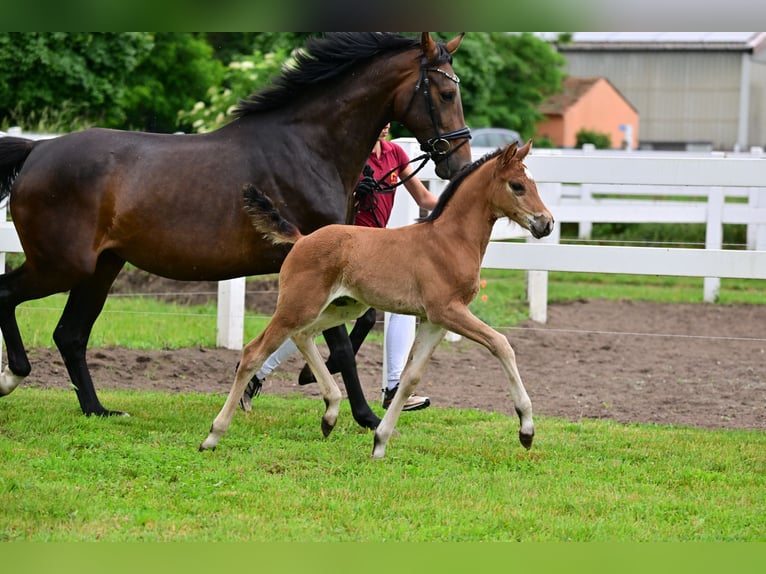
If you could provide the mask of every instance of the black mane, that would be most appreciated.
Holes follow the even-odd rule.
[[[410,37],[389,33],[359,32],[326,33],[323,37],[309,38],[295,55],[295,63],[291,67],[284,69],[280,75],[272,80],[272,86],[263,89],[241,100],[233,112],[234,117],[242,117],[252,113],[277,108],[285,105],[302,92],[314,84],[338,77],[361,60],[365,60],[389,51],[404,51],[421,46],[419,38]],[[439,54],[436,63],[451,62],[451,56],[442,43],[437,43]]]
[[[465,166],[451,179],[449,184],[440,195],[436,206],[430,214],[423,218],[419,218],[416,222],[424,222],[433,221],[439,217],[443,211],[446,205],[455,193],[457,189],[466,178],[483,164],[499,155],[503,152],[503,148],[498,148],[472,163]]]

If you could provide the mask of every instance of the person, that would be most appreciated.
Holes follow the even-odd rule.
[[[359,182],[355,190],[355,225],[373,227],[386,227],[393,209],[396,192],[400,181],[420,207],[429,211],[434,209],[438,200],[413,173],[409,158],[401,146],[388,140],[390,124],[386,124],[380,133],[371,151]],[[382,404],[384,409],[388,408],[397,390],[400,377],[409,355],[410,345],[408,334],[414,330],[416,317],[391,313],[389,319],[385,349],[388,369],[386,386],[382,391]],[[297,349],[292,340],[288,338],[262,365],[249,382],[240,401],[240,407],[248,412],[251,408],[252,397],[257,395],[266,377]],[[370,309],[357,319],[350,335],[353,350],[355,355],[378,317],[376,309]],[[413,394],[406,401],[403,410],[408,411],[420,410],[430,406],[430,398]],[[316,381],[307,364],[303,366],[298,384],[305,385]],[[339,368],[331,355],[326,364],[331,373],[339,372]]]

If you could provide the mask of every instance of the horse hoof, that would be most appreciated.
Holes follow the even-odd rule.
[[[382,459],[385,454],[386,444],[380,439],[376,432],[374,439],[374,444],[372,454],[372,459]]]
[[[321,427],[324,438],[328,437],[334,428],[335,425],[328,422],[323,418],[321,422]]]
[[[7,365],[0,375],[0,396],[6,396],[15,390],[23,380],[25,377],[14,374]]]
[[[368,413],[364,413],[359,415],[354,415],[354,419],[357,423],[361,427],[366,429],[373,430],[377,429],[381,422],[381,419],[378,417],[370,410]]]
[[[207,450],[215,450],[217,445],[217,441],[208,437],[199,445],[198,451],[203,452]]]
[[[84,413],[89,417],[94,415],[100,417],[130,417],[130,414],[126,412],[105,409],[101,409],[103,410],[92,412]]]
[[[531,447],[533,442],[534,434],[527,434],[519,431],[519,439],[522,446],[528,450],[532,448]]]

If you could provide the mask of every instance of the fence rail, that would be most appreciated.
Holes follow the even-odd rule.
[[[544,323],[547,318],[547,272],[552,271],[578,271],[600,273],[648,274],[704,277],[704,300],[713,301],[717,298],[721,277],[766,278],[766,160],[763,155],[733,154],[695,155],[691,154],[573,153],[560,154],[534,150],[525,162],[535,177],[540,193],[558,223],[571,222],[586,225],[599,222],[624,223],[654,222],[659,223],[704,223],[706,227],[705,249],[687,249],[660,247],[610,247],[587,245],[560,245],[559,224],[551,236],[526,243],[507,243],[499,240],[530,236],[515,225],[497,225],[483,262],[484,267],[527,270],[530,317]],[[723,223],[748,225],[748,251],[723,250]],[[416,218],[416,206],[410,201],[397,201],[390,226],[404,225]],[[430,169],[422,173],[422,179],[439,191],[445,186]],[[406,140],[401,143],[412,153],[417,153],[415,143]],[[704,201],[684,201],[691,196],[702,197]],[[474,149],[474,160],[484,153]],[[610,196],[606,198],[593,198],[594,193]]]

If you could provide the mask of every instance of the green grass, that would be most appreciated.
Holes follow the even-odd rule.
[[[121,297],[108,298],[104,311],[95,325],[90,341],[90,347],[117,346],[148,349],[194,347],[211,347],[216,345],[216,306],[212,304],[203,306],[188,306],[164,303],[148,297]],[[586,298],[646,300],[662,302],[702,303],[702,278],[551,272],[549,276],[549,302],[556,302]],[[511,327],[528,317],[525,276],[521,271],[482,269],[482,279],[487,282],[471,306],[472,311],[483,320],[495,328]],[[26,347],[53,347],[52,334],[66,300],[65,295],[55,295],[45,299],[27,302],[18,307],[17,316]],[[721,283],[720,303],[766,304],[766,280],[723,279]],[[265,326],[269,317],[246,312],[245,319],[245,341],[255,337]],[[380,335],[373,331],[370,340],[380,340]],[[256,279],[249,284],[249,288],[258,288]]]
[[[517,443],[518,420],[500,415],[469,410],[431,408],[413,417],[404,412],[384,460],[371,461],[372,434],[354,424],[345,401],[337,429],[325,440],[319,430],[322,402],[298,397],[260,397],[252,414],[237,413],[230,430],[216,451],[200,453],[196,450],[224,399],[219,395],[176,395],[103,390],[103,399],[132,413],[132,418],[82,418],[68,391],[22,388],[0,402],[0,540],[53,541],[348,541],[749,541],[766,539],[766,433],[755,431],[714,431],[589,420],[574,422],[537,416],[537,441],[530,452]]]

